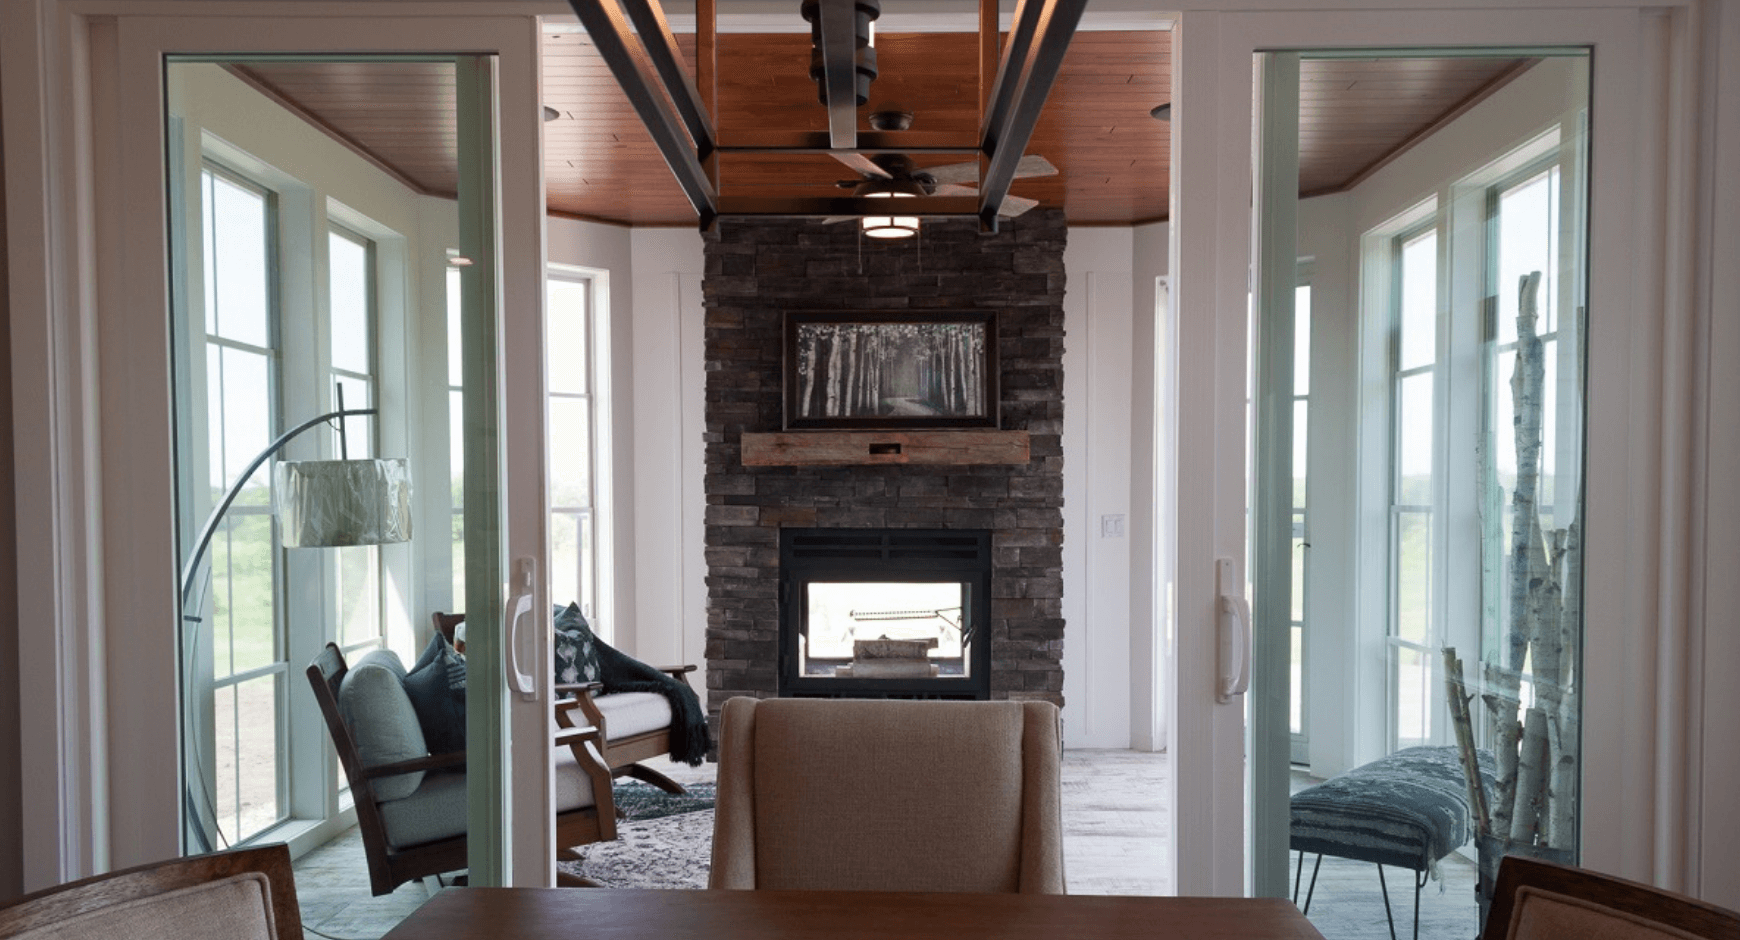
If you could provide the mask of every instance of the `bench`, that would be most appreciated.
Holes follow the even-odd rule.
[[[1473,831],[1464,773],[1456,746],[1407,748],[1292,794],[1290,812],[1290,849],[1300,852],[1293,893],[1296,902],[1306,853],[1318,854],[1303,910],[1307,913],[1323,855],[1376,863],[1392,940],[1396,934],[1383,872],[1385,864],[1415,872],[1415,910],[1414,939],[1418,940],[1420,893],[1441,859],[1470,839]],[[1490,781],[1494,773],[1493,758],[1484,751],[1478,753],[1482,776]]]

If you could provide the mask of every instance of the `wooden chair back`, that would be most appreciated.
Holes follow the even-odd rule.
[[[1663,938],[1688,935],[1711,940],[1740,940],[1740,914],[1690,897],[1621,878],[1511,854],[1502,859],[1484,935],[1485,940],[1531,940],[1598,923],[1603,937]]]
[[[454,643],[456,627],[465,620],[465,615],[461,613],[446,613],[438,611],[432,614],[432,621],[435,631],[443,636],[451,647]]]
[[[378,895],[384,882],[392,878],[387,863],[389,848],[384,824],[369,776],[365,772],[358,749],[340,710],[338,696],[349,667],[336,643],[328,643],[305,671],[351,789],[372,881]]]
[[[278,940],[301,940],[302,929],[289,850],[283,843],[233,850],[144,865],[77,881],[24,896],[0,907],[0,938],[8,938],[110,907],[220,880],[245,873],[263,874],[269,887],[272,929]]]

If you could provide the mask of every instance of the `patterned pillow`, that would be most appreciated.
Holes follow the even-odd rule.
[[[572,603],[565,608],[556,608],[554,628],[554,651],[555,681],[559,684],[569,684],[600,681],[601,675],[596,640],[577,604]]]

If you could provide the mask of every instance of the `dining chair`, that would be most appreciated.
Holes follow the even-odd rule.
[[[1061,840],[1059,710],[1046,702],[732,698],[723,707],[710,888],[759,889],[1065,893]]]
[[[283,843],[152,863],[77,881],[24,896],[0,906],[0,938],[7,940],[142,940],[301,940],[302,928],[289,852]]]
[[[1609,875],[1510,854],[1502,859],[1484,934],[1485,940],[1553,940],[1569,936],[1585,940],[1740,940],[1740,914],[1693,898]]]

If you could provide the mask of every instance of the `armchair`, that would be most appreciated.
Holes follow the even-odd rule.
[[[685,792],[683,785],[639,762],[670,753],[672,746],[671,735],[675,714],[668,696],[648,691],[605,692],[603,682],[555,683],[557,721],[563,729],[586,726],[598,729],[603,762],[613,776],[629,776],[676,795]],[[434,628],[453,644],[456,629],[464,620],[464,614],[435,612],[432,616]],[[697,669],[691,665],[650,667],[678,682],[686,683],[685,675]]]
[[[374,896],[386,895],[405,882],[467,867],[465,753],[428,754],[413,707],[403,688],[404,668],[389,650],[372,650],[350,668],[338,647],[330,643],[306,670],[353,794]],[[611,775],[598,756],[602,733],[596,728],[568,725],[556,732],[556,843],[570,856],[573,847],[616,838],[616,828]]]

